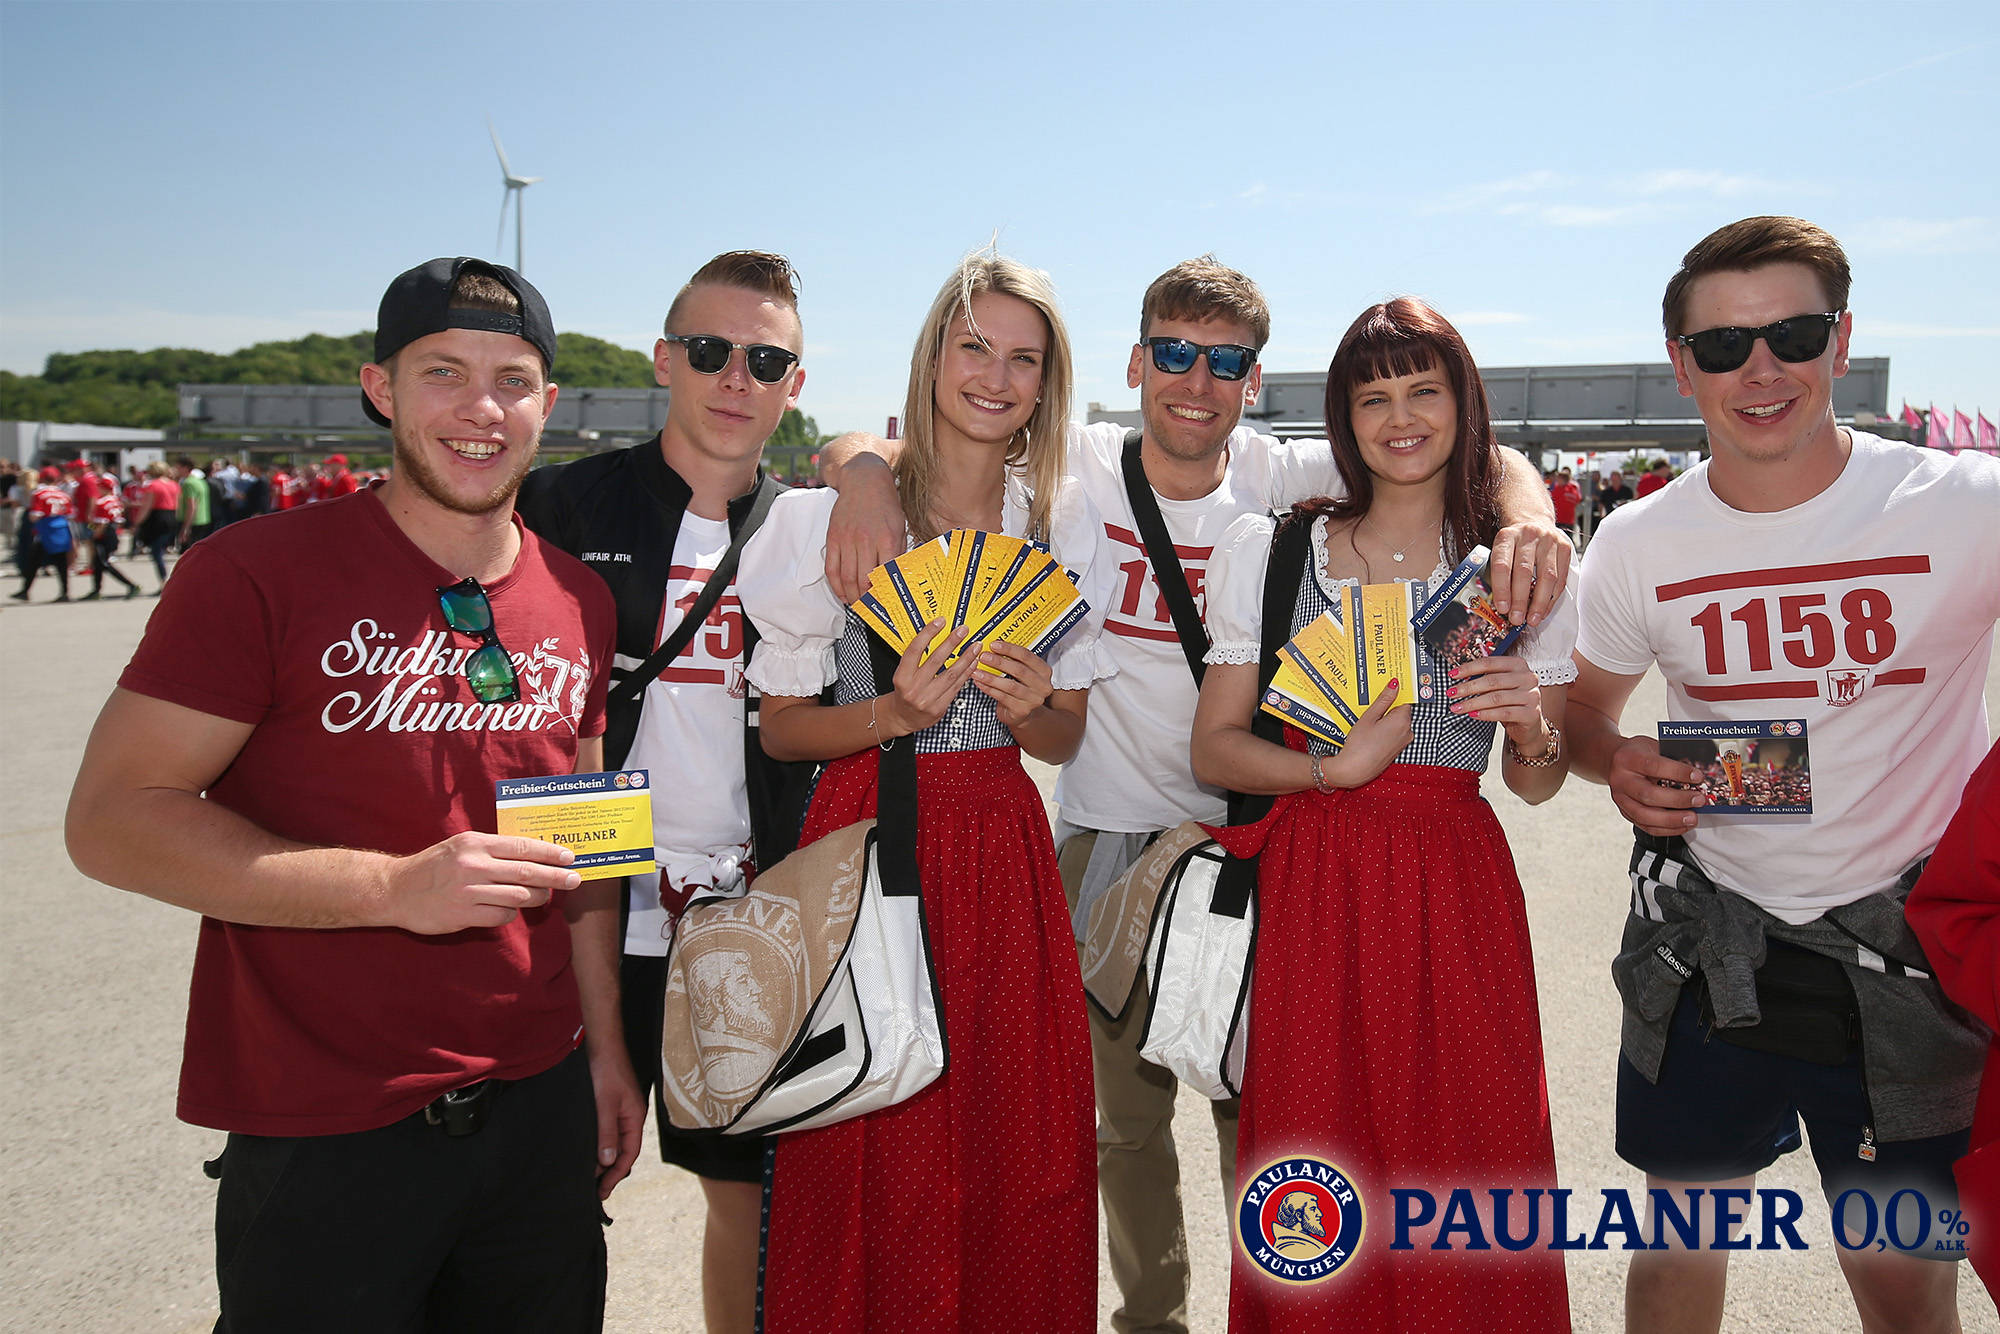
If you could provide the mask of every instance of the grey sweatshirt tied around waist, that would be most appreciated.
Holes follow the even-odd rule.
[[[1830,910],[1812,922],[1796,926],[1776,918],[1739,893],[1716,885],[1695,864],[1683,841],[1638,833],[1631,864],[1632,908],[1612,973],[1624,1003],[1622,1053],[1647,1080],[1657,1081],[1670,1020],[1683,986],[1699,971],[1706,975],[1717,1028],[1748,1027],[1762,1020],[1753,976],[1764,960],[1769,938],[1840,961],[1854,989],[1861,1021],[1864,1075],[1877,1140],[1900,1141],[1954,1132],[1970,1125],[1990,1034],[1982,1022],[1945,998],[1904,915],[1903,904],[1921,866],[1911,868],[1897,888]]]

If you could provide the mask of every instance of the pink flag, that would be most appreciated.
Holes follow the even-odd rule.
[[[1978,418],[1978,448],[1983,452],[2000,454],[2000,430],[1995,423],[1985,418],[1982,411]]]
[[[1955,409],[1954,438],[1958,450],[1973,449],[1977,447],[1977,441],[1972,420],[1964,413]]]
[[[1933,404],[1928,412],[1925,444],[1929,447],[1947,449],[1952,447],[1949,419]]]
[[[1903,410],[1901,418],[1902,423],[1909,428],[1916,429],[1922,427],[1923,421],[1922,416],[1915,409],[1911,408],[1905,399],[1903,406]]]

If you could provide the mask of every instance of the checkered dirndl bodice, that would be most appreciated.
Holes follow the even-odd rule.
[[[994,701],[968,682],[941,720],[915,733],[917,754],[925,754],[982,750],[1017,745],[1013,735],[999,719]],[[835,645],[837,705],[861,702],[878,697],[867,637],[874,633],[850,610],[846,614],[842,635]]]

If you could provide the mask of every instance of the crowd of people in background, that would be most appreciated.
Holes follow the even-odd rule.
[[[228,524],[353,493],[378,473],[355,474],[346,455],[335,453],[322,460],[267,464],[257,459],[212,458],[205,466],[189,455],[129,467],[121,480],[115,468],[88,457],[33,466],[0,459],[0,532],[8,537],[21,584],[11,600],[27,601],[39,574],[49,571],[57,586],[56,602],[70,602],[70,575],[89,575],[91,590],[76,601],[100,599],[105,578],[123,586],[126,599],[141,596],[141,587],[114,564],[122,542],[127,562],[149,556],[156,576],[155,597],[166,584],[169,553],[178,554]]]
[[[1679,474],[1669,459],[1659,458],[1636,476],[1630,466],[1607,472],[1594,478],[1594,488],[1586,492],[1584,482],[1579,481],[1571,468],[1547,469],[1542,476],[1554,508],[1557,524],[1580,548],[1587,543],[1589,532],[1620,506],[1651,494],[1673,480]],[[1592,529],[1580,528],[1580,515],[1588,513]]]

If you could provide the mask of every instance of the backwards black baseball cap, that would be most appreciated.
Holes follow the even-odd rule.
[[[373,360],[380,364],[415,340],[449,329],[467,329],[505,333],[522,338],[537,348],[543,359],[545,373],[554,365],[558,342],[546,304],[540,293],[514,269],[473,258],[438,258],[403,273],[390,284],[379,305]],[[461,273],[469,272],[487,275],[507,287],[520,302],[520,314],[450,307],[451,292]],[[392,425],[364,393],[363,406],[369,417],[384,427]]]

